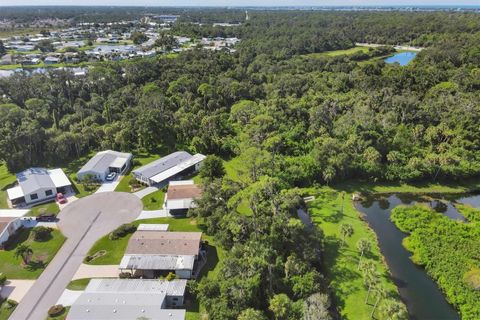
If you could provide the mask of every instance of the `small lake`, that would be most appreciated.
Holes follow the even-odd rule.
[[[390,64],[397,63],[401,65],[399,66],[405,66],[415,58],[417,54],[417,52],[412,52],[406,51],[408,52],[401,52],[394,55],[383,60],[387,63]]]
[[[403,247],[402,240],[407,236],[400,231],[390,219],[391,210],[399,205],[412,205],[419,202],[425,203],[437,211],[452,219],[459,220],[466,220],[451,202],[439,199],[434,200],[415,198],[409,195],[389,195],[375,198],[356,203],[356,209],[365,214],[365,218],[377,236],[380,248],[388,266],[393,280],[397,286],[400,294],[407,307],[410,319],[419,320],[427,319],[446,320],[456,320],[460,318],[457,312],[447,301],[441,291],[424,269],[414,264],[410,259],[411,253]],[[466,196],[454,200],[475,207],[480,207],[480,196]]]

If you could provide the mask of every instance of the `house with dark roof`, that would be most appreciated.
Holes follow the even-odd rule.
[[[99,181],[103,181],[108,174],[112,172],[115,172],[119,174],[126,172],[130,167],[133,157],[131,153],[123,153],[111,150],[107,150],[105,151],[99,152],[88,161],[77,173],[77,179],[82,180],[86,175],[90,175]]]
[[[190,209],[196,207],[194,200],[200,197],[202,193],[202,189],[191,180],[186,180],[184,181],[170,181],[169,183],[167,192],[165,196],[165,203],[164,208],[169,214],[174,215],[184,214]]]
[[[175,178],[177,178],[191,174],[197,171],[200,167],[202,162],[206,157],[205,155],[199,154],[192,155],[184,151],[177,151],[132,171],[133,176],[140,182],[148,185],[149,186],[161,184]]]
[[[71,182],[65,174],[62,169],[30,168],[16,175],[18,185],[7,190],[8,197],[13,206],[24,204],[28,205],[47,201],[54,199],[57,193],[66,193],[71,191]]]
[[[128,245],[119,267],[122,272],[129,272],[136,276],[140,276],[146,278],[155,278],[173,272],[181,279],[189,279],[196,276],[195,270],[199,268],[199,262],[203,262],[205,258],[205,252],[202,250],[201,241],[202,232],[172,232],[157,230],[137,230],[129,240]]]

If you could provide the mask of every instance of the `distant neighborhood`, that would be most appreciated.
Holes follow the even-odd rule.
[[[170,35],[171,26],[176,23],[178,16],[172,15],[156,15],[154,16],[147,16],[137,21],[125,21],[110,23],[80,23],[76,26],[58,30],[44,30],[40,33],[29,35],[16,35],[0,38],[6,53],[0,57],[0,69],[25,68],[78,66],[98,61],[116,61],[141,57],[152,57],[159,54],[175,53],[199,47],[209,50],[226,50],[230,52],[235,52],[235,45],[241,40],[237,38],[225,38],[221,37],[193,39],[185,36]],[[86,70],[76,70],[77,75],[84,75]],[[217,23],[214,26],[224,26],[229,24]]]

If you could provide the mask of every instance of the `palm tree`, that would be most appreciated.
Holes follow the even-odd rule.
[[[375,264],[370,260],[366,260],[368,261],[363,261],[359,264],[359,268],[363,275],[364,279],[364,284],[368,289],[366,297],[365,302],[367,305],[372,288],[373,288],[377,285],[378,285],[380,274],[377,272]]]
[[[360,266],[360,263],[364,254],[369,252],[371,249],[371,243],[368,239],[364,238],[361,238],[357,243],[357,248],[359,251],[361,255],[360,254],[359,265],[357,266]]]
[[[379,310],[382,317],[382,319],[391,320],[401,320],[408,319],[408,313],[404,305],[401,303],[397,301],[391,299],[387,299],[380,307]]]
[[[373,318],[373,316],[379,303],[382,298],[386,297],[387,293],[387,292],[383,286],[379,285],[377,285],[375,289],[375,290],[377,297],[373,308],[370,317]]]
[[[354,230],[351,224],[342,224],[340,227],[340,234],[342,235],[343,243],[344,245],[345,243],[346,237],[350,237],[353,235],[354,231]]]
[[[18,246],[15,251],[15,256],[16,258],[21,257],[24,263],[24,264],[28,264],[30,262],[30,258],[33,254],[33,251],[30,246],[23,244],[22,244]]]

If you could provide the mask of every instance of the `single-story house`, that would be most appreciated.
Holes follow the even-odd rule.
[[[18,217],[0,217],[0,249],[3,245],[9,238],[12,235],[22,226],[22,222],[20,218]]]
[[[140,182],[149,185],[156,185],[174,178],[191,174],[197,171],[200,167],[202,162],[206,157],[205,155],[199,154],[192,155],[184,151],[177,151],[132,171],[133,176]]]
[[[22,203],[29,204],[44,202],[55,198],[57,193],[66,193],[72,190],[70,181],[63,171],[62,169],[30,168],[16,175],[18,184],[18,186],[8,189],[7,190],[8,197],[14,206]]]
[[[68,320],[101,320],[105,319],[118,320],[144,319],[157,320],[184,320],[187,312],[183,309],[172,309],[178,306],[176,299],[183,304],[183,295],[185,291],[186,281],[178,280],[169,281],[153,280],[119,279],[92,279],[86,289],[75,301],[72,305],[67,316]]]
[[[158,292],[165,293],[166,297],[165,302],[165,307],[169,308],[174,307],[179,307],[184,305],[184,297],[186,288],[187,280],[181,279],[168,280],[148,279],[115,279],[111,278],[109,279],[91,279],[85,291],[86,292],[109,293],[118,293],[120,292],[125,293],[129,292],[134,293],[154,293]]]
[[[59,57],[57,57],[49,56],[44,59],[44,63],[47,64],[57,64],[61,62],[59,61],[61,61]]]
[[[193,180],[187,180],[185,181],[170,181],[165,199],[165,203],[164,207],[169,213],[173,215],[178,214],[183,214],[191,208],[195,207],[194,200],[200,197],[202,193],[202,189],[193,182]]]
[[[114,172],[121,174],[130,168],[133,157],[131,153],[123,153],[115,151],[109,150],[99,152],[88,161],[77,173],[77,179],[82,180],[87,174],[91,175],[100,181],[106,180],[104,179],[109,173]]]
[[[199,257],[204,259],[204,253],[201,249],[201,232],[178,232],[156,231],[147,231],[137,230],[130,239],[124,256],[122,259],[119,267],[122,272],[130,272],[135,275],[147,278],[153,278],[173,272],[181,279],[189,279],[196,276],[195,271],[195,267]]]

